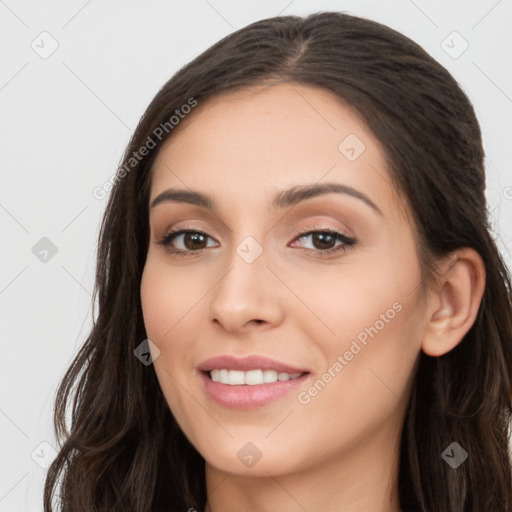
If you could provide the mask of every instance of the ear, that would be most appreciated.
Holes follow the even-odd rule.
[[[430,296],[429,303],[427,321],[421,345],[422,351],[431,356],[439,356],[448,352],[460,343],[475,321],[484,292],[486,275],[485,266],[481,257],[476,251],[470,248],[463,248],[451,254],[448,262],[442,265],[442,277],[436,292]]]

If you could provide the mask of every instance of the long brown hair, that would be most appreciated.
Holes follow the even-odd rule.
[[[485,196],[484,155],[479,125],[470,101],[447,70],[410,39],[376,22],[338,12],[319,12],[306,17],[284,16],[258,21],[223,38],[181,69],[160,89],[141,119],[126,150],[111,191],[99,234],[94,300],[98,299],[98,311],[91,331],[57,390],[54,414],[55,432],[61,448],[46,477],[43,508],[50,512],[59,485],[59,504],[64,512],[123,511],[137,512],[203,510],[206,500],[204,461],[178,427],[163,395],[152,366],[145,366],[134,355],[134,351],[146,337],[139,290],[149,242],[148,208],[151,168],[158,150],[174,131],[172,116],[189,112],[183,105],[201,104],[212,97],[263,83],[300,83],[330,91],[360,114],[385,150],[391,179],[413,212],[424,287],[436,277],[436,259],[460,247],[472,247],[482,256],[486,271],[486,286],[476,321],[458,346],[443,356],[431,357],[421,353],[402,432],[398,486],[403,511],[453,512],[512,511],[512,475],[508,439],[512,408],[512,304],[510,275],[493,240]],[[442,452],[454,441],[467,451],[468,459],[455,470],[442,459]],[[66,421],[66,410],[72,406],[69,430]]]

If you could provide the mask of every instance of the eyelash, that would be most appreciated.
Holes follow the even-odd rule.
[[[327,257],[334,253],[343,252],[347,251],[358,242],[354,239],[348,237],[342,233],[328,228],[312,230],[308,229],[299,229],[294,239],[294,241],[316,233],[328,234],[334,236],[335,241],[343,242],[341,246],[330,248],[332,249],[320,250],[304,248],[299,248],[299,250],[308,251],[312,251],[321,257]],[[190,233],[203,235],[211,239],[211,237],[202,231],[190,229],[182,229],[178,230],[172,230],[163,235],[156,243],[163,246],[168,253],[178,256],[189,256],[201,254],[205,249],[191,250],[172,249],[170,243],[179,235]]]

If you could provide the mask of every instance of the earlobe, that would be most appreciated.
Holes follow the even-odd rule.
[[[448,352],[460,343],[475,321],[485,288],[485,268],[482,258],[474,249],[464,248],[455,252],[446,264],[439,283],[438,291],[430,297],[427,312],[428,316],[421,345],[422,351],[431,356],[439,356]]]

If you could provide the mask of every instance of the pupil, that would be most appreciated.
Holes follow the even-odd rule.
[[[326,249],[331,248],[331,244],[333,240],[333,235],[326,233],[318,233],[313,235],[314,237],[314,244],[317,245],[316,242],[320,241],[320,249]],[[328,247],[324,246],[326,242]],[[324,244],[323,248],[322,244]],[[326,241],[327,238],[327,243]]]
[[[187,233],[185,236],[185,246],[189,249],[197,249],[197,242],[199,242],[200,243],[202,238],[204,238],[203,234],[197,233]],[[187,243],[187,240],[192,240],[192,243],[190,244]]]

